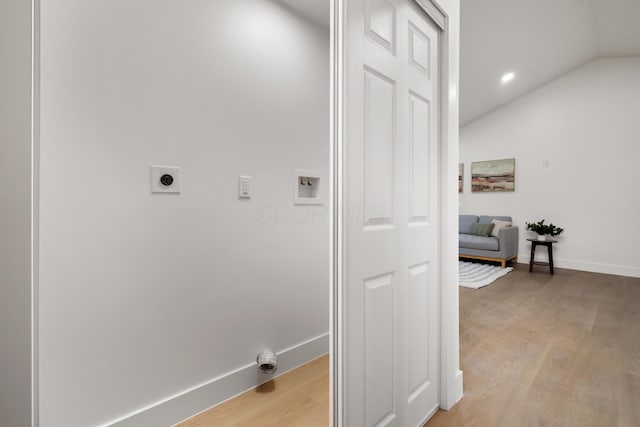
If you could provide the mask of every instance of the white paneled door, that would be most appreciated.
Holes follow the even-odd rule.
[[[419,6],[410,0],[350,0],[347,7],[346,32],[346,118],[343,170],[343,225],[344,246],[343,269],[344,393],[343,420],[345,426],[419,426],[439,407],[439,316],[439,111],[438,88],[439,29]]]

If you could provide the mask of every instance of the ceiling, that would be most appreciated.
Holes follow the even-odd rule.
[[[462,126],[509,102],[583,65],[600,56],[640,56],[640,0],[461,0],[460,122]],[[329,22],[329,0],[276,0],[328,28]],[[500,83],[501,76],[512,71],[516,76],[507,84]]]
[[[599,56],[640,56],[640,0],[461,0],[460,125],[465,124],[573,70]],[[500,78],[507,72],[512,72],[516,75],[510,83],[502,84]]]
[[[330,19],[330,0],[276,0],[283,4],[284,4],[290,8],[295,10],[323,26],[329,27]]]

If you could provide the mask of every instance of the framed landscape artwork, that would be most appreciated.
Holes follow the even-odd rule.
[[[464,165],[463,163],[459,163],[458,174],[458,185],[459,193],[462,193],[463,191],[463,181],[464,169]]]
[[[475,162],[471,163],[472,187],[472,192],[490,192],[511,191],[515,191],[515,159],[502,159],[489,161]]]

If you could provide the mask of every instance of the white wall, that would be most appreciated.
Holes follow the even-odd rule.
[[[277,3],[265,0],[189,1],[98,0],[50,0],[42,4],[42,39],[40,375],[41,427],[93,425],[108,422],[253,362],[257,352],[268,346],[277,352],[328,332],[329,253],[328,203],[321,207],[293,207],[292,180],[293,168],[328,171],[329,103],[329,31],[303,19]],[[182,195],[152,195],[149,191],[149,165],[179,165],[182,169]],[[237,199],[237,177],[242,174],[253,176],[253,198],[249,201]]]
[[[530,248],[524,223],[544,218],[566,229],[554,249],[554,261],[560,267],[640,277],[640,227],[637,222],[640,209],[640,169],[637,162],[640,157],[640,57],[598,59],[559,79],[463,127],[460,136],[460,157],[465,166],[464,192],[460,197],[462,213],[511,215],[521,229],[519,262],[528,262]],[[516,191],[512,193],[471,193],[470,176],[471,161],[516,158]],[[544,159],[550,161],[550,167],[543,168]]]
[[[3,0],[0,4],[0,97],[0,425],[20,427],[31,425],[31,112],[31,2],[16,0]]]

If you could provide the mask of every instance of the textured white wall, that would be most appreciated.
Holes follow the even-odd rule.
[[[16,0],[3,0],[0,4],[0,97],[0,426],[31,426],[31,30],[31,2]]]
[[[639,138],[640,132],[640,57],[599,59],[461,128],[460,141],[460,157],[465,166],[464,192],[460,197],[462,213],[511,215],[521,228],[519,262],[528,262],[530,248],[524,223],[545,218],[566,229],[554,249],[554,259],[559,267],[640,277],[640,228],[637,224],[640,207],[640,170],[637,166],[640,150]],[[471,161],[516,158],[516,191],[512,193],[471,193],[470,176]],[[550,160],[551,167],[542,167],[545,160]]]
[[[107,422],[255,361],[255,354],[266,346],[278,351],[328,332],[329,252],[328,203],[321,207],[293,207],[292,178],[294,168],[328,171],[329,105],[329,31],[298,17],[278,3],[265,0],[192,1],[52,0],[42,3],[42,78],[40,363],[41,427],[91,425]],[[181,166],[181,195],[152,195],[149,191],[149,166],[153,164]],[[250,201],[237,199],[237,179],[240,174],[253,176],[253,197]]]

